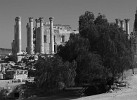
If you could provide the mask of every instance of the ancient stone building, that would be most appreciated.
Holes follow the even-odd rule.
[[[44,27],[45,27],[44,38],[44,46],[45,46],[44,50],[46,54],[50,54],[58,52],[57,51],[57,46],[63,44],[67,41],[69,40],[70,33],[74,33],[74,31],[72,31],[71,27],[68,25],[54,24],[53,27],[53,32],[51,33],[53,33],[52,37],[49,36],[51,36],[50,31],[50,24],[45,24]],[[55,43],[51,45],[50,43]],[[52,42],[51,39],[49,38],[52,38]],[[51,47],[52,46],[54,47]]]
[[[128,35],[130,35],[129,30],[129,20],[131,19],[126,19],[122,20],[118,19],[114,19],[116,20],[116,23],[118,26],[119,27],[124,31],[126,31],[124,32]]]
[[[44,22],[44,19],[41,17],[37,19],[36,18],[34,22],[34,19],[31,17],[29,17],[29,20],[26,26],[27,32],[27,46],[26,48],[27,54],[37,54],[35,53],[44,54],[53,54],[57,53],[57,46],[60,45],[64,45],[66,41],[68,41],[71,33],[77,34],[79,32],[77,31],[73,31],[70,26],[71,25],[67,25],[55,24],[53,23],[54,19],[55,18],[51,17],[49,18],[49,22]],[[21,54],[21,18],[19,17],[18,16],[15,20],[15,33],[14,35],[15,37],[12,43],[12,52],[14,55]]]
[[[63,44],[67,41],[69,40],[70,33],[75,33],[75,34],[79,32],[77,31],[73,31],[70,26],[70,25],[53,24],[54,19],[51,17],[49,18],[49,22],[44,23],[43,18],[36,19],[35,22],[35,27],[33,27],[33,34],[33,35],[30,39],[30,35],[26,37],[28,38],[27,40],[29,45],[29,42],[31,42],[32,44],[32,41],[29,41],[32,39],[33,36],[33,42],[34,44],[32,45],[34,46],[28,47],[26,48],[31,48],[33,47],[34,53],[47,54],[53,54],[57,53],[57,46]],[[32,32],[32,31],[27,31],[27,34],[32,34],[31,32]],[[31,30],[32,28],[32,27],[28,28],[27,26],[27,30]],[[28,54],[33,54],[28,51],[27,50]],[[27,25],[28,27],[28,24]]]

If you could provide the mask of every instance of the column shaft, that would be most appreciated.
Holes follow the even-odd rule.
[[[122,30],[124,30],[124,21],[122,20],[120,20],[120,22]]]
[[[18,53],[17,52],[17,35],[15,34],[17,34],[16,30],[16,26],[17,26],[15,21],[14,30],[14,48],[15,46],[14,50],[14,54]]]
[[[54,54],[54,38],[53,25],[53,18],[51,17],[49,18],[50,22],[50,54]]]
[[[28,49],[29,45],[29,24],[28,22],[26,26],[27,34],[27,43],[26,52],[29,53],[29,47]]]
[[[39,38],[40,42],[39,40],[40,44],[39,42],[40,49],[39,50],[41,51],[38,51],[42,54],[44,54],[44,32],[43,19],[42,17],[39,18],[40,24],[40,32],[39,36],[40,40]]]
[[[117,26],[121,27],[120,26],[120,20],[119,19],[115,19]]]
[[[21,46],[22,48],[21,41],[21,17],[17,17],[15,18],[16,24],[16,32],[15,30],[16,34],[15,32],[16,36],[15,35],[16,39],[15,41],[17,42],[15,42],[17,47],[17,52],[16,50],[17,54],[21,54],[21,48],[22,50]]]
[[[130,35],[129,34],[129,20],[131,19],[125,19],[126,30],[126,34]]]
[[[38,24],[37,26],[38,22],[38,19],[35,19],[36,24],[35,28],[36,34],[36,43],[35,52],[38,53],[39,53],[39,43],[38,34],[39,36],[38,31]]]
[[[33,18],[31,16],[29,19],[29,28],[28,41],[28,46],[29,52],[27,53],[31,54],[34,54],[33,39]]]

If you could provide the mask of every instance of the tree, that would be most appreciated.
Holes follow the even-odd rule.
[[[62,88],[65,87],[67,87],[75,85],[74,78],[75,80],[76,72],[75,73],[76,66],[76,62],[74,61],[71,63],[67,62],[63,62],[61,57],[60,57],[57,55],[53,56],[55,57],[46,57],[46,58],[42,60],[42,59],[38,61],[38,64],[37,62],[35,66],[36,68],[35,76],[36,75],[35,81],[38,88],[42,88],[48,90],[57,89],[57,90],[61,88],[62,87],[59,85],[65,85]]]
[[[63,46],[59,46],[58,51],[59,49],[58,55],[62,57],[64,62],[65,61],[72,62],[74,59],[77,63],[76,74],[76,76],[75,82],[79,85],[86,83],[89,84],[96,84],[97,87],[104,87],[108,85],[112,85],[116,78],[120,77],[123,73],[126,70],[132,67],[133,65],[133,52],[130,39],[128,39],[128,35],[120,28],[114,23],[110,23],[105,16],[105,15],[100,14],[95,18],[94,14],[92,12],[86,11],[84,14],[79,17],[79,34],[71,34],[70,37],[69,41]],[[97,86],[99,85],[95,83],[97,82],[103,85]]]
[[[92,84],[93,80],[98,79],[106,79],[107,73],[107,69],[103,66],[102,62],[101,57],[100,55],[88,52],[87,53],[79,55],[77,59],[77,62],[78,66],[76,72],[77,70],[77,79],[78,83],[88,83]]]
[[[79,54],[80,55],[81,54],[89,51],[90,45],[88,39],[86,39],[82,37],[78,34],[70,34],[70,37],[68,42],[67,42],[65,46],[60,45],[58,48],[58,55],[62,57],[63,59],[63,60],[71,62],[74,60],[76,60]]]
[[[106,69],[105,68],[102,64],[103,64],[102,61],[101,56],[97,54],[93,53],[90,52],[90,44],[88,40],[88,39],[81,37],[78,33],[77,35],[75,34],[71,34],[70,37],[69,41],[67,42],[65,46],[61,46],[60,45],[58,54],[66,61],[72,62],[74,59],[77,63],[77,67],[76,72],[77,73],[75,81],[77,84],[78,85],[85,83],[92,83],[92,80],[96,78],[100,78],[100,79],[104,77],[106,73]],[[97,73],[100,72],[100,74]]]

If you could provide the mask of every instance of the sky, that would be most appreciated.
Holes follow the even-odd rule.
[[[137,6],[137,0],[0,0],[0,48],[11,48],[11,42],[13,41],[14,37],[14,31],[15,17],[20,16],[21,16],[22,28],[22,47],[24,51],[26,47],[26,25],[28,21],[28,17],[32,17],[35,19],[39,17],[44,17],[44,22],[48,22],[49,21],[49,17],[54,17],[54,23],[57,24],[61,24],[70,25],[74,30],[78,28],[78,20],[80,15],[84,14],[85,11],[89,11],[94,13],[95,17],[96,15],[97,17],[98,13],[105,14],[105,15],[109,22],[115,22],[115,19],[118,18],[122,19],[129,18],[130,20],[129,25],[130,23],[130,33],[133,29],[133,25],[135,17],[135,14]]]

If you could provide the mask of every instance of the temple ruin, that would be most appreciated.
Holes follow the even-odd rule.
[[[49,22],[44,22],[44,18],[42,17],[38,17],[40,18],[35,19],[35,23],[33,17],[29,17],[28,20],[28,22],[26,26],[27,40],[27,45],[26,50],[27,54],[31,55],[38,54],[47,54],[52,55],[56,53],[57,53],[57,47],[60,45],[64,45],[67,40],[68,42],[71,33],[75,33],[74,34],[78,33],[78,31],[73,31],[70,26],[71,25],[67,25],[55,24],[53,23],[54,19],[55,18],[51,17],[49,18]],[[17,17],[15,18],[14,33],[14,39],[12,43],[12,54],[20,58],[21,60],[20,55],[24,54],[22,53],[22,49],[21,40],[22,42],[21,35],[21,17]],[[127,34],[129,35],[129,19],[119,20],[121,19],[115,19],[116,21],[116,25],[120,28]]]
[[[122,29],[122,30],[126,32],[126,34],[130,35],[129,30],[129,20],[131,19],[126,19],[122,20],[118,19],[115,19],[117,26]],[[124,22],[125,22],[125,23],[124,24]]]
[[[62,44],[62,46],[65,42],[69,40],[69,37],[71,33],[78,33],[78,31],[73,31],[70,26],[71,25],[67,25],[55,24],[53,22],[54,18],[52,17],[49,18],[49,22],[44,23],[44,18],[42,17],[35,19],[35,24],[34,26],[34,21],[33,17],[29,17],[29,20],[26,26],[27,32],[27,45],[26,50],[27,54],[33,55],[34,54],[53,54],[57,53],[57,46]],[[17,17],[15,18],[14,33],[14,39],[12,43],[12,54],[18,56],[22,54],[21,36],[21,17]]]

